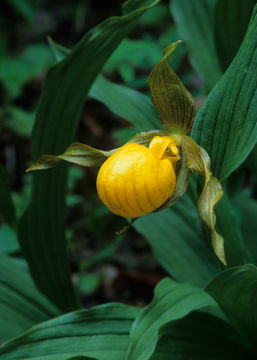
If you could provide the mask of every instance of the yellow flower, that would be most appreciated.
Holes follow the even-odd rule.
[[[64,160],[85,166],[100,166],[97,181],[97,188],[98,194],[103,203],[115,214],[134,220],[139,217],[170,206],[180,198],[186,190],[191,172],[195,172],[205,177],[204,187],[198,201],[198,210],[201,220],[211,229],[211,239],[214,250],[219,259],[225,264],[224,240],[222,236],[216,232],[215,227],[216,220],[214,208],[223,195],[221,184],[212,174],[210,170],[210,158],[206,151],[186,135],[191,131],[195,116],[195,106],[194,99],[168,64],[167,59],[181,41],[169,45],[164,51],[162,58],[152,71],[148,79],[151,92],[151,99],[159,114],[160,120],[165,130],[155,130],[135,135],[129,142],[120,148],[109,151],[102,151],[80,143],[71,144],[63,155],[44,155],[35,162],[27,171],[45,169],[55,166],[60,160]]]
[[[148,147],[134,143],[128,143],[123,146],[106,160],[100,169],[97,178],[97,189],[99,197],[106,206],[115,214],[128,218],[136,218],[150,213],[159,208],[172,194],[175,188],[176,178],[174,167],[179,159],[178,150],[175,138],[165,136],[163,137],[157,136],[153,138]]]

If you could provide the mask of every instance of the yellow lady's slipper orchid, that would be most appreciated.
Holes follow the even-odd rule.
[[[163,137],[155,136],[148,147],[134,143],[129,143],[123,146],[106,160],[99,170],[97,181],[97,189],[99,197],[106,206],[115,214],[128,218],[136,218],[150,213],[158,208],[172,195],[175,186],[176,178],[174,167],[179,159],[178,151],[175,138],[167,136]]]
[[[194,99],[168,64],[167,59],[181,41],[169,45],[164,51],[162,58],[152,71],[148,79],[152,97],[152,102],[158,111],[161,123],[166,130],[155,130],[145,133],[139,133],[126,144],[120,148],[109,151],[98,150],[87,145],[78,143],[71,144],[62,155],[44,155],[36,161],[32,165],[27,171],[45,169],[55,166],[60,160],[64,160],[85,166],[100,166],[97,181],[97,188],[98,194],[103,203],[114,213],[121,216],[134,219],[157,210],[161,210],[170,206],[178,200],[187,189],[190,173],[195,172],[205,177],[204,187],[198,201],[198,211],[201,219],[210,229],[213,248],[219,259],[226,265],[224,249],[224,238],[216,232],[215,227],[216,220],[214,208],[223,195],[221,184],[212,174],[210,168],[210,158],[206,151],[187,136],[192,127],[196,113]]]

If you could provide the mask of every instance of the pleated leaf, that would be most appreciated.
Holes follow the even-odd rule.
[[[61,154],[73,140],[84,103],[90,87],[108,58],[134,25],[139,17],[148,9],[156,4],[159,0],[143,1],[129,0],[130,6],[135,6],[136,10],[123,16],[108,19],[85,35],[82,39],[64,59],[50,70],[46,77],[36,119],[32,142],[32,150],[33,158],[37,159],[44,154]],[[68,311],[77,307],[77,303],[70,277],[70,271],[66,253],[65,234],[65,202],[67,178],[67,169],[63,164],[48,172],[38,172],[33,175],[33,192],[31,202],[28,210],[23,218],[20,228],[19,237],[23,250],[28,260],[32,274],[39,288],[56,304],[64,311]]]
[[[6,176],[3,168],[0,163],[0,200],[1,198],[0,205],[0,214],[7,223],[12,226],[15,226],[17,221],[16,217],[15,210],[12,200],[9,186],[8,185],[6,180]]]
[[[155,290],[154,300],[145,308],[140,312],[132,326],[130,334],[130,344],[126,359],[129,360],[148,360],[153,353],[159,338],[159,332],[163,326],[187,315],[192,311],[208,307],[216,307],[216,304],[208,294],[201,289],[190,285],[179,284],[167,278],[159,283]]]
[[[257,135],[257,123],[256,119],[257,115],[256,78],[257,56],[256,48],[257,46],[257,7],[255,8],[249,28],[242,44],[236,56],[224,75],[210,94],[201,108],[196,117],[191,135],[197,143],[201,145],[208,153],[210,156],[212,164],[211,168],[214,174],[219,180],[223,180],[244,161],[256,143]]]
[[[152,355],[151,360],[182,360],[186,359],[195,360],[245,360],[247,357],[247,351],[240,346],[241,340],[239,336],[231,326],[223,320],[210,314],[201,312],[194,312],[186,317],[163,327],[160,332],[160,338],[153,356]]]
[[[0,339],[6,341],[21,334],[35,324],[42,322],[59,315],[59,310],[46,299],[36,288],[31,278],[26,265],[24,261],[12,258],[6,255],[1,254],[0,257]]]
[[[186,193],[178,202],[171,207],[160,212],[153,213],[139,219],[134,223],[133,227],[146,238],[153,250],[158,261],[171,276],[180,281],[191,282],[198,285],[206,284],[212,277],[220,271],[221,266],[210,246],[204,240],[199,216],[195,207]]]
[[[137,308],[132,307],[121,304],[110,303],[85,310],[73,312],[35,326],[27,332],[14,340],[9,342],[0,348],[0,354],[1,360],[21,359],[26,360],[37,360],[41,359],[54,360],[65,360],[78,357],[87,357],[99,360],[124,360],[129,341],[129,332],[133,321],[138,312]]]
[[[233,59],[237,52],[240,46],[246,32],[256,0],[217,0],[214,13],[214,32],[215,42],[221,68],[225,71]]]
[[[195,115],[195,104],[191,95],[182,83],[176,74],[169,65],[167,59],[172,53],[180,42],[180,41],[172,44],[165,48],[163,52],[163,57],[153,69],[148,79],[149,86],[151,91],[151,99],[159,114],[160,120],[164,127],[174,133],[187,133],[191,130]]]
[[[179,32],[180,37],[187,45],[191,62],[196,71],[201,75],[206,85],[208,92],[212,89],[222,75],[219,64],[214,42],[213,27],[213,12],[216,0],[172,0],[170,3],[170,8]]]
[[[244,340],[245,344],[251,348],[254,354],[257,354],[256,346],[257,336],[257,268],[252,265],[243,265],[245,266],[236,267],[226,270],[214,278],[207,287],[206,290],[217,302],[227,317],[233,327],[240,333]]]

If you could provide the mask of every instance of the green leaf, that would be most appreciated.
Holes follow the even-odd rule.
[[[6,255],[0,254],[0,316],[1,320],[0,325],[0,339],[5,341],[18,335],[25,331],[33,325],[56,316],[60,313],[36,288],[30,276],[25,262],[21,260],[17,260]]]
[[[242,44],[235,58],[224,75],[210,94],[198,113],[191,134],[195,141],[199,144],[207,151],[210,156],[212,164],[212,170],[214,174],[219,180],[223,180],[242,163],[253,148],[256,142],[257,134],[257,124],[256,120],[257,112],[256,79],[257,55],[256,49],[257,43],[257,7],[256,7],[246,35]]]
[[[239,332],[244,340],[245,344],[251,348],[254,354],[257,354],[256,346],[257,336],[257,268],[252,265],[243,265],[245,266],[235,267],[224,271],[213,279],[207,287],[206,290],[217,302],[224,313],[227,317],[233,327]]]
[[[188,315],[192,311],[208,307],[217,307],[216,303],[208,295],[208,294],[201,289],[190,285],[178,284],[171,279],[165,278],[156,287],[153,301],[145,308],[140,312],[132,326],[130,334],[130,344],[127,355],[127,360],[147,360],[152,355],[160,335],[159,334],[160,330],[164,325]]]
[[[152,355],[151,360],[182,360],[186,359],[195,360],[245,360],[247,355],[245,350],[240,347],[240,339],[238,335],[230,325],[217,317],[207,313],[196,311],[183,318],[163,327],[160,332],[160,338],[153,356]]]
[[[221,67],[224,72],[233,59],[237,52],[243,39],[249,23],[253,9],[254,5],[256,4],[256,0],[217,0],[217,2],[214,13],[214,34],[217,51]]]
[[[162,128],[159,120],[157,111],[147,96],[135,90],[125,86],[113,83],[100,74],[94,82],[89,92],[89,96],[90,96],[101,102],[105,105],[115,114],[127,120],[139,131],[145,131]],[[64,48],[55,42],[51,38],[47,38],[55,55],[56,60],[59,61],[65,57],[69,53],[68,49]]]
[[[156,257],[159,262],[171,276],[180,281],[189,281],[195,284],[202,285],[207,283],[221,268],[212,250],[204,240],[201,229],[200,219],[196,209],[186,193],[176,204],[171,207],[160,212],[150,214],[139,219],[134,223],[133,227],[147,239],[153,249]]]
[[[245,248],[247,249],[248,261],[257,265],[257,244],[256,240],[257,228],[257,201],[250,197],[245,193],[241,192],[235,199],[235,203],[240,210],[241,219],[238,219],[238,225],[240,224],[242,230]]]
[[[94,83],[90,91],[90,96],[105,104],[113,113],[129,121],[139,131],[146,131],[160,128],[161,126],[159,121],[157,112],[147,96],[137,91],[124,86],[112,83],[100,75]]]
[[[6,181],[5,174],[3,167],[2,167],[0,163],[0,200],[1,198],[0,205],[0,214],[7,223],[12,226],[16,226],[16,220],[17,222],[15,211],[10,192],[10,189]]]
[[[187,44],[192,65],[195,69],[203,78],[209,92],[219,79],[221,75],[221,72],[216,52],[213,36],[213,11],[216,1],[217,0],[172,0],[170,7],[172,14],[177,25],[180,37]]]
[[[6,225],[2,225],[0,228],[0,253],[12,253],[16,252],[20,250],[20,246],[17,239],[17,235],[13,228],[10,228],[12,227]]]
[[[53,154],[60,154],[73,140],[84,104],[90,87],[106,61],[118,45],[132,28],[143,13],[158,2],[158,0],[142,1],[130,0],[127,5],[134,6],[138,5],[136,10],[123,16],[108,19],[87,33],[67,56],[50,70],[46,77],[36,119],[32,141],[32,154],[35,159],[46,153]],[[32,274],[39,288],[56,304],[64,311],[68,311],[77,307],[76,299],[70,277],[70,271],[66,252],[65,237],[65,202],[67,178],[67,170],[64,165],[60,165],[50,171],[33,174],[33,192],[30,205],[21,223],[19,237],[24,253],[28,260]]]
[[[247,243],[248,241],[246,237],[244,239],[240,226],[240,211],[231,201],[226,191],[224,191],[224,196],[221,200],[216,209],[217,223],[217,227],[218,231],[222,234],[225,240],[224,244],[225,246],[225,250],[226,258],[228,266],[242,265],[252,260],[252,257],[249,256]],[[256,233],[255,238],[256,240]]]
[[[39,359],[56,360],[66,360],[74,357],[85,356],[99,360],[121,360],[125,358],[125,354],[128,347],[129,339],[129,332],[133,321],[138,312],[137,308],[132,307],[121,304],[110,303],[103,305],[97,306],[88,310],[83,310],[70,313],[57,318],[35,326],[23,335],[6,344],[0,348],[0,354],[1,360],[20,359],[41,360]]]

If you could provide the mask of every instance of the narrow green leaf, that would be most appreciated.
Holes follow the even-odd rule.
[[[210,94],[201,108],[196,117],[191,135],[195,140],[199,144],[207,151],[210,156],[212,164],[212,170],[214,174],[219,180],[223,180],[242,163],[253,148],[256,142],[257,136],[257,124],[256,120],[257,114],[256,79],[257,55],[256,49],[257,43],[257,7],[255,7],[251,22],[243,42],[235,58],[224,75]]]
[[[216,52],[213,36],[213,11],[216,1],[217,0],[172,0],[170,6],[171,12],[177,25],[180,37],[187,44],[191,61],[195,69],[203,78],[209,92],[221,76],[221,72]]]
[[[86,34],[82,39],[65,58],[51,69],[46,77],[34,127],[32,142],[32,152],[34,160],[44,154],[60,154],[73,140],[85,100],[90,87],[106,61],[143,13],[158,2],[158,0],[146,1],[141,1],[136,10],[123,16],[108,19]],[[56,304],[64,311],[68,311],[77,307],[76,299],[71,281],[68,261],[66,253],[65,236],[65,200],[67,177],[67,169],[64,165],[60,165],[50,171],[33,174],[33,192],[30,205],[21,223],[19,237],[23,250],[28,260],[32,274],[39,288]],[[129,0],[131,6],[138,4],[137,0]]]
[[[90,90],[89,95],[90,96],[101,102],[109,108],[115,114],[127,120],[139,131],[147,131],[160,128],[161,126],[160,122],[158,118],[158,113],[147,96],[133,89],[126,87],[126,86],[113,83],[101,75],[99,75],[94,82]],[[58,61],[62,60],[70,51],[56,43],[50,38],[48,40],[57,60]]]
[[[6,181],[5,174],[3,167],[2,167],[0,163],[0,200],[1,198],[0,205],[0,214],[7,223],[12,226],[15,226],[17,221],[16,217],[15,210],[12,200],[9,187]]]
[[[257,268],[252,265],[243,265],[245,266],[235,267],[224,271],[213,279],[207,287],[206,290],[217,302],[227,317],[231,324],[242,336],[245,342],[252,350],[255,355],[257,354],[256,344],[257,338]]]
[[[160,212],[153,213],[139,219],[133,224],[134,228],[145,237],[152,247],[156,257],[159,262],[171,276],[180,281],[189,281],[195,284],[202,285],[207,283],[221,268],[210,246],[204,241],[199,216],[195,207],[186,193],[176,204],[171,207]]]
[[[112,83],[100,75],[94,83],[90,91],[89,95],[103,103],[114,113],[130,122],[139,131],[146,131],[160,128],[160,124],[157,112],[147,96],[137,91],[124,86]]]
[[[21,260],[17,260],[6,255],[0,254],[0,335],[0,339],[5,341],[18,335],[25,331],[33,325],[56,316],[60,313],[36,288],[30,276],[25,262]]]
[[[217,306],[211,297],[201,289],[190,285],[179,284],[167,278],[159,283],[155,290],[154,300],[145,308],[140,312],[132,326],[130,334],[130,344],[127,355],[127,360],[147,360],[152,355],[159,338],[160,329],[165,325],[183,317],[187,315],[192,311],[208,307],[208,306],[213,307]]]
[[[42,359],[53,360],[65,360],[76,357],[88,357],[100,360],[124,360],[129,341],[129,332],[133,321],[138,312],[137,308],[132,307],[121,304],[110,303],[103,305],[97,306],[88,310],[84,310],[73,312],[35,326],[26,333],[1,347],[0,352],[1,360],[22,359],[38,360]]]
[[[233,59],[237,52],[240,46],[246,32],[256,0],[217,0],[217,2],[214,13],[214,32],[215,42],[221,68],[225,71]]]
[[[196,311],[183,318],[163,327],[160,332],[160,338],[153,356],[152,355],[151,360],[182,360],[186,359],[195,360],[245,360],[247,357],[246,351],[240,346],[240,338],[231,326],[223,320],[217,317],[207,313]]]

